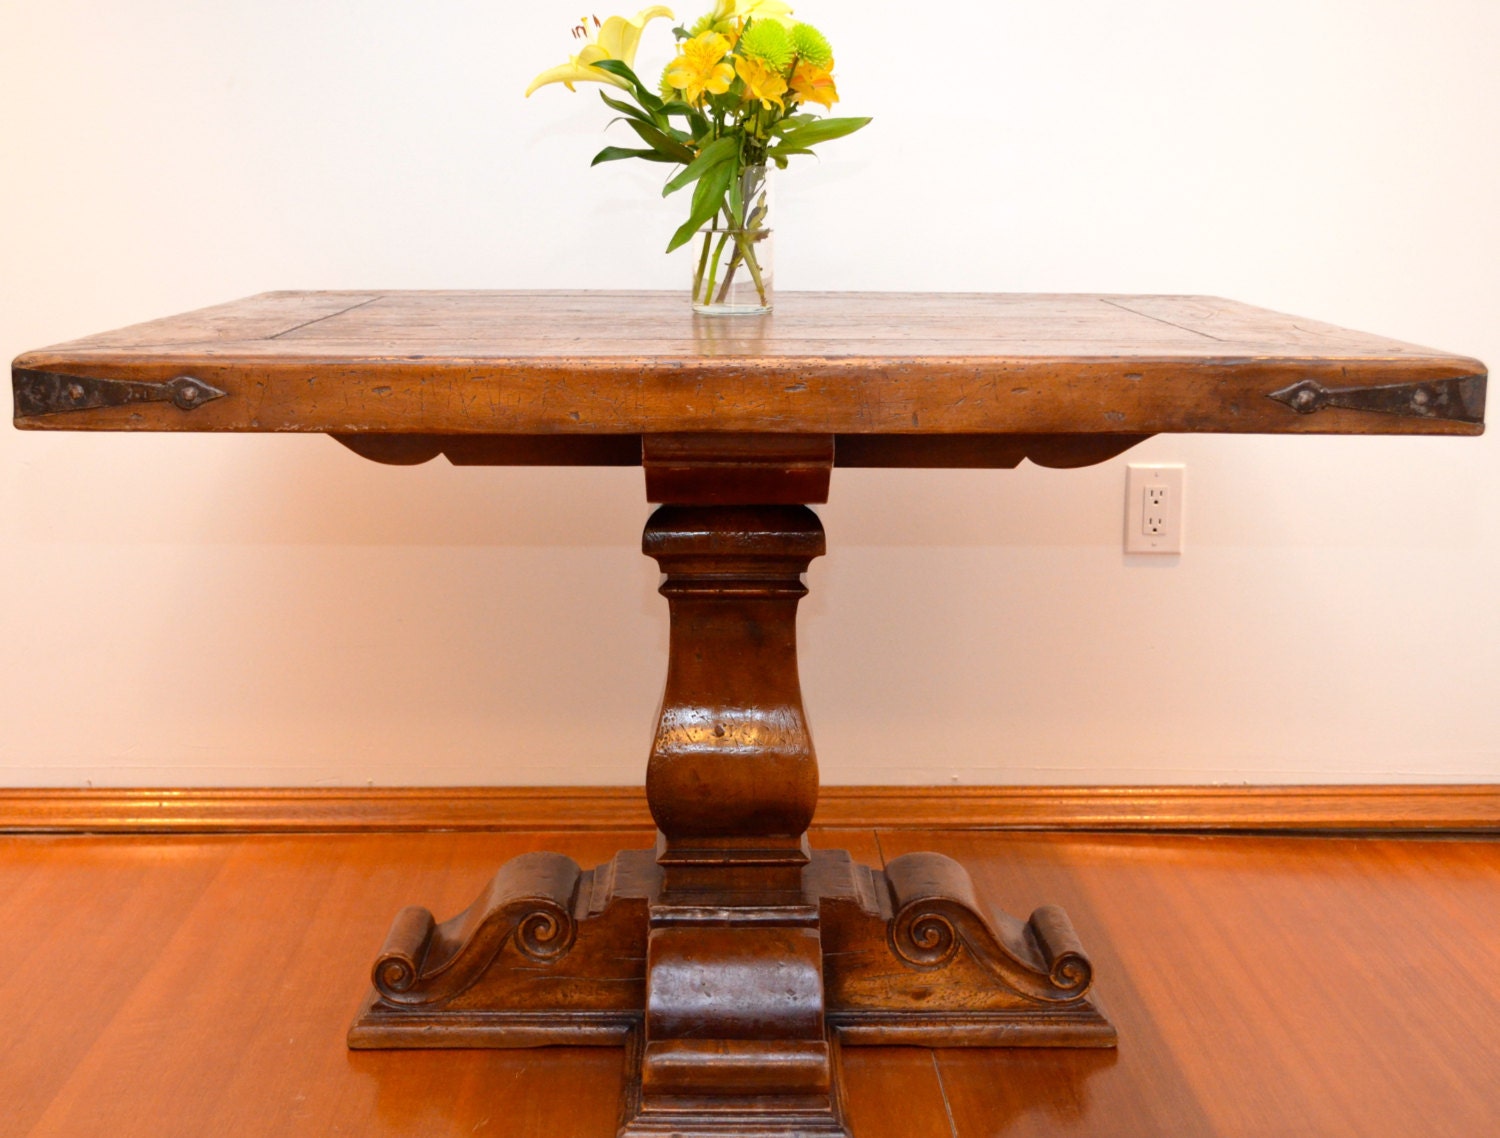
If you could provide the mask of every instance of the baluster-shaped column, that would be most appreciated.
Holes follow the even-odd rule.
[[[802,703],[796,658],[795,625],[797,603],[807,590],[800,576],[825,547],[821,523],[806,506],[662,506],[648,522],[643,545],[666,574],[660,590],[669,602],[671,627],[668,675],[646,777],[648,802],[661,834],[658,856],[666,893],[732,892],[745,901],[800,900],[800,873],[808,858],[805,834],[816,804],[819,773]]]

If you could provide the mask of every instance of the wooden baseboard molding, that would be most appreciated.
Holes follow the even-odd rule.
[[[1430,785],[1003,787],[824,787],[814,825],[832,828],[1274,832],[1500,833],[1500,785]],[[0,789],[0,833],[121,833],[618,830],[652,826],[640,788],[409,787],[356,790],[313,788],[195,789]]]

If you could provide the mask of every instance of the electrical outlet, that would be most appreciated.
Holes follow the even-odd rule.
[[[1167,527],[1167,511],[1169,507],[1170,497],[1166,486],[1147,483],[1145,488],[1144,511],[1142,529],[1143,534],[1149,536],[1161,536]]]
[[[1125,552],[1130,553],[1179,554],[1183,551],[1183,534],[1185,467],[1181,465],[1129,465],[1127,469],[1125,536]]]

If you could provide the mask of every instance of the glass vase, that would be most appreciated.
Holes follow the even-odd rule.
[[[694,312],[705,315],[757,315],[772,311],[773,244],[768,217],[770,198],[766,166],[743,166],[730,188],[728,206],[700,231],[694,245],[692,301]]]

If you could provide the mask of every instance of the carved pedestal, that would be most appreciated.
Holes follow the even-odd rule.
[[[1045,906],[1024,922],[983,907],[963,867],[938,853],[896,857],[882,872],[856,863],[843,850],[810,852],[805,834],[815,806],[819,776],[801,701],[795,650],[795,613],[807,564],[825,550],[821,524],[802,502],[824,500],[832,440],[794,440],[727,451],[722,440],[647,440],[648,491],[664,504],[647,524],[643,549],[661,564],[671,616],[670,665],[645,785],[659,833],[655,849],[624,851],[589,871],[559,853],[531,853],[505,864],[473,907],[440,925],[421,907],[399,913],[373,969],[375,988],[349,1033],[352,1048],[627,1044],[630,1064],[620,1134],[634,1136],[845,1136],[838,1048],[851,1044],[1113,1046],[1116,1034],[1088,997],[1092,970],[1063,912]],[[770,504],[735,504],[750,494]]]

